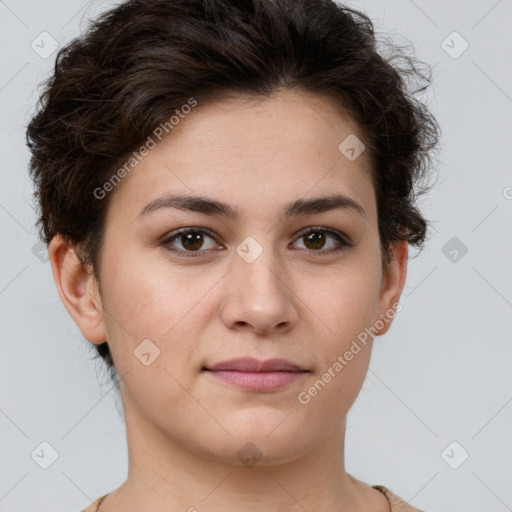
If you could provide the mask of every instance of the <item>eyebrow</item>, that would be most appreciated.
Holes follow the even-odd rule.
[[[199,213],[211,216],[218,216],[233,220],[237,219],[239,215],[238,210],[227,204],[204,196],[184,195],[168,195],[155,199],[143,207],[136,220],[141,220],[151,213],[164,208],[172,208]],[[366,219],[367,217],[364,208],[354,200],[347,196],[340,194],[336,194],[325,197],[319,197],[311,199],[299,199],[285,206],[284,211],[284,218],[312,214],[316,214],[336,209],[342,209],[351,211]]]

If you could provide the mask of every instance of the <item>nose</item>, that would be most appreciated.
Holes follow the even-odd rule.
[[[271,251],[267,249],[254,261],[248,262],[235,253],[231,271],[227,274],[224,291],[225,298],[222,304],[221,316],[224,323],[229,329],[251,331],[257,334],[271,334],[275,332],[283,333],[293,328],[298,319],[298,312],[295,302],[297,298],[287,281],[286,270],[279,266],[277,259],[272,256]]]

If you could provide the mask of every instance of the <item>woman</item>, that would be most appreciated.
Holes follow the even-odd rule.
[[[345,420],[366,376],[374,337],[386,333],[395,315],[406,277],[409,244],[422,246],[428,225],[415,206],[420,180],[429,176],[431,155],[438,141],[438,124],[430,112],[407,91],[405,78],[424,79],[410,57],[402,69],[377,53],[372,22],[362,14],[327,0],[140,0],[125,2],[97,19],[86,33],[60,50],[52,77],[46,82],[41,104],[27,130],[42,238],[48,245],[55,284],[66,309],[105,362],[121,394],[127,431],[129,472],[126,483],[92,503],[86,511],[125,512],[148,510],[341,511],[416,511],[383,485],[368,485],[347,474],[344,463]]]

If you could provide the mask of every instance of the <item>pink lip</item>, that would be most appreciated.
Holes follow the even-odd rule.
[[[241,358],[222,362],[204,369],[214,376],[224,381],[241,388],[253,391],[260,392],[273,391],[284,387],[297,379],[308,371],[295,364],[283,359],[273,359],[262,361],[251,358]]]
[[[207,367],[208,370],[215,371],[225,370],[226,371],[257,372],[295,371],[305,371],[303,368],[285,359],[271,359],[263,361],[252,358],[239,358],[221,362],[211,366]]]

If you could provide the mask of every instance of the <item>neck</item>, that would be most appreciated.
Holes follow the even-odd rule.
[[[291,512],[309,510],[332,512],[363,510],[363,484],[368,492],[370,488],[346,474],[344,462],[344,443],[346,419],[319,444],[299,456],[285,462],[273,463],[267,458],[251,466],[226,461],[216,453],[209,454],[199,453],[172,439],[158,428],[150,424],[134,410],[129,400],[124,400],[129,461],[129,471],[127,480],[118,490],[111,492],[99,509],[103,512],[133,512],[140,510],[158,510],[195,512],[206,509],[210,512],[223,512],[227,510],[243,510],[247,512]]]

